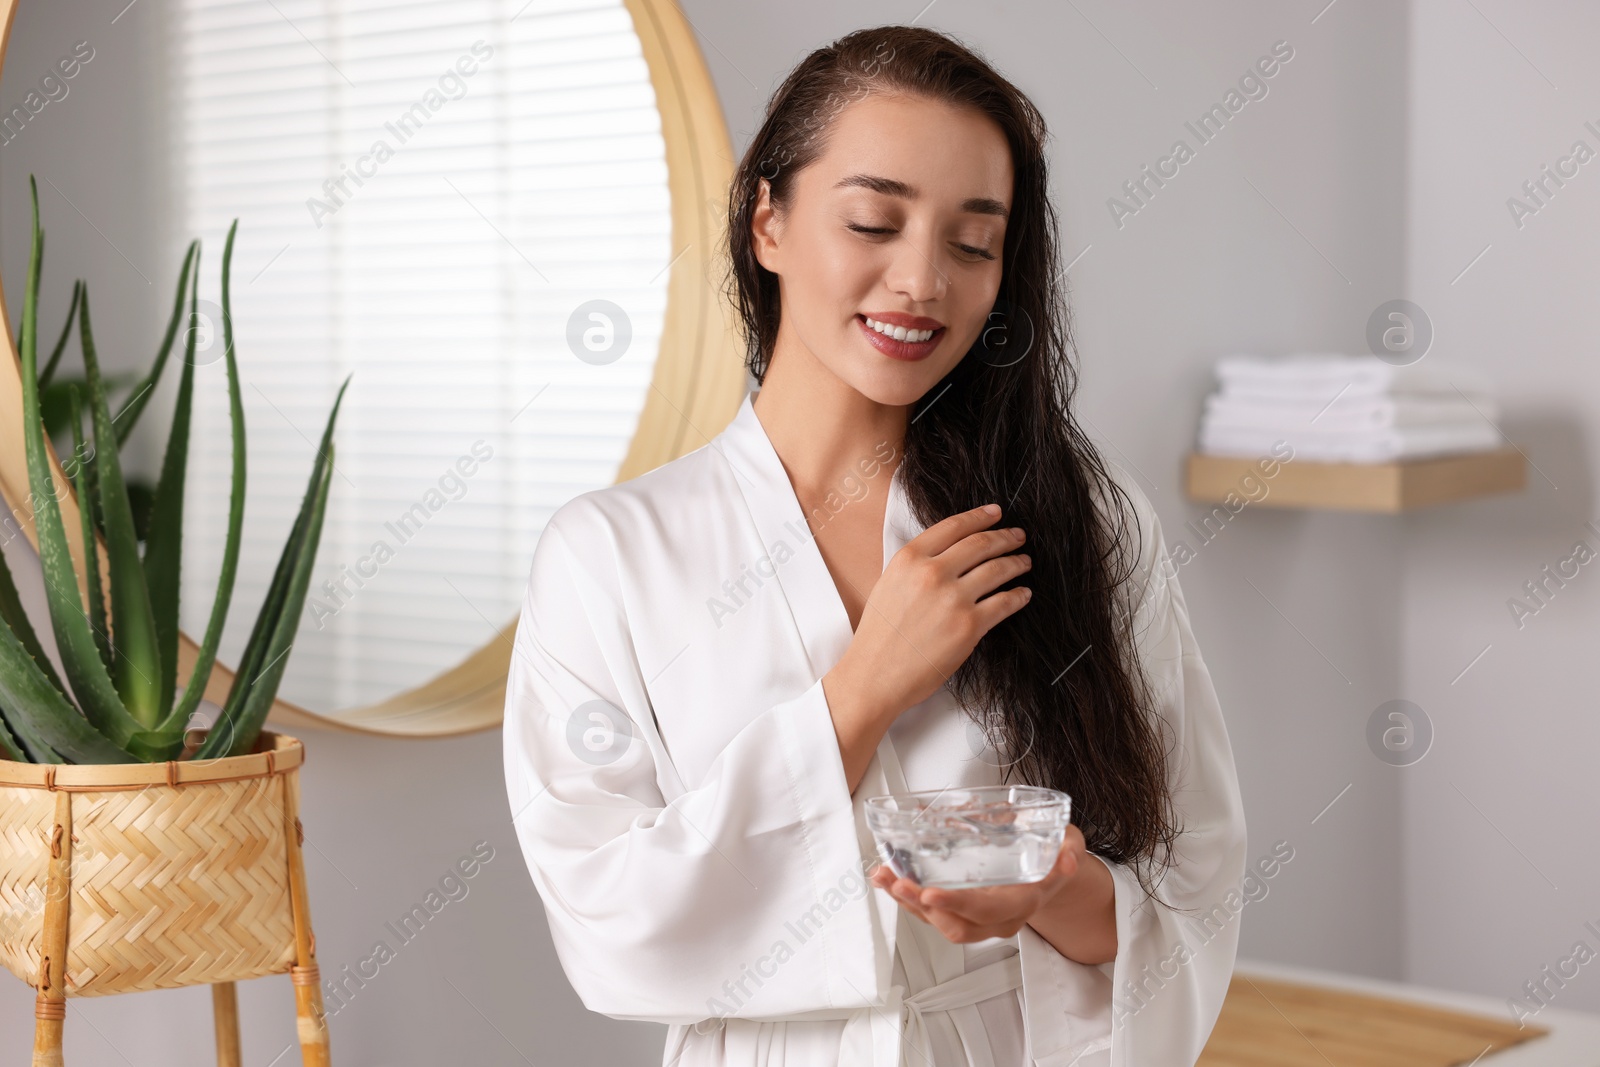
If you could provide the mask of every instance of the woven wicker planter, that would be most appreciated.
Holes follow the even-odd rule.
[[[303,1061],[308,1067],[327,1067],[328,1045],[301,855],[298,770],[305,752],[298,739],[263,730],[254,753],[208,761],[115,765],[39,765],[0,760],[0,963],[37,990],[34,1067],[59,1067],[66,998],[213,984],[220,1067],[239,1064],[234,981],[287,972],[293,976]]]

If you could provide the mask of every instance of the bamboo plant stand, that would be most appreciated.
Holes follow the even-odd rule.
[[[331,1067],[330,1050],[303,866],[298,773],[305,751],[298,739],[263,731],[253,753],[215,760],[121,765],[40,765],[0,760],[0,963],[37,989],[33,1067],[63,1067],[62,1041],[67,998],[211,984],[219,1067],[241,1067],[235,981],[289,972],[296,996],[297,1034],[305,1067]]]

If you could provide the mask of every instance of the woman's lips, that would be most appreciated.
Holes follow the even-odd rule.
[[[865,334],[868,341],[878,350],[890,358],[907,361],[915,361],[925,358],[937,347],[946,331],[946,327],[939,327],[928,340],[920,342],[900,341],[881,333],[867,325],[864,316],[858,314],[855,318],[859,329]]]

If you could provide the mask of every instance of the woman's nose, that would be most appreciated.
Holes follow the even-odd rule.
[[[931,242],[908,235],[896,244],[895,253],[886,281],[892,291],[906,296],[908,300],[915,302],[935,301],[943,297],[948,284],[948,276],[938,261],[939,252]]]

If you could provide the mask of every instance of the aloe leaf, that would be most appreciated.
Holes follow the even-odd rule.
[[[159,704],[161,669],[154,620],[129,501],[121,469],[119,451],[99,369],[91,325],[89,296],[85,285],[80,304],[79,332],[89,389],[99,509],[103,523],[110,568],[111,617],[114,636],[113,679],[129,713],[145,727],[153,728],[166,710]]]
[[[32,762],[28,755],[24,753],[19,743],[8,728],[4,708],[0,705],[0,758],[21,762]]]
[[[189,719],[200,703],[214,665],[235,583],[242,533],[246,483],[245,431],[242,398],[231,321],[231,257],[238,223],[235,218],[225,241],[221,273],[225,363],[228,384],[232,447],[232,462],[229,519],[218,583],[210,618],[199,648],[196,661],[181,698],[157,728],[164,736],[181,739]]]
[[[195,267],[191,283],[189,328],[174,412],[159,481],[153,499],[143,562],[154,618],[161,670],[159,707],[171,712],[176,686],[179,627],[179,604],[183,511],[191,419],[194,371],[193,362],[197,331],[199,267],[196,242],[189,247]],[[185,273],[190,264],[186,258]]]
[[[65,695],[67,690],[59,678],[39,641],[22,603],[3,553],[0,551],[0,621],[9,626],[53,686]]]
[[[39,642],[18,594],[3,552],[0,552],[0,627],[10,628],[47,682],[65,697],[65,689]],[[61,763],[59,755],[29,730],[24,722],[0,706],[0,731],[10,728],[6,738],[19,745],[25,754],[22,760],[42,763]]]
[[[274,701],[297,631],[320,539],[333,472],[334,452],[332,437],[341,401],[350,381],[345,378],[331,410],[297,519],[282,553],[226,703],[195,757],[204,758],[242,754],[254,743]]]
[[[20,730],[24,728],[41,739],[67,762],[100,764],[139,762],[137,757],[115,744],[99,731],[58,691],[50,684],[16,636],[8,627],[0,627],[0,699],[8,709],[7,716]]]
[[[86,573],[90,623],[101,659],[109,671],[112,665],[112,650],[107,625],[104,590],[98,561],[97,532],[100,523],[97,519],[96,494],[90,482],[91,465],[83,434],[81,404],[78,389],[73,389],[70,396],[70,420],[74,445],[72,478],[80,506],[81,532],[85,547]]]
[[[268,664],[268,648],[278,623],[293,571],[309,520],[309,514],[303,505],[290,531],[235,671],[232,685],[216,720],[207,732],[205,741],[195,753],[196,759],[230,754],[234,749],[239,711],[264,665]]]
[[[320,534],[331,480],[331,470],[319,463],[303,509],[309,509],[284,547],[277,578],[269,592],[254,634],[255,646],[242,664],[220,716],[196,754],[199,759],[246,753],[256,739],[275,698],[295,640]]]
[[[142,728],[124,706],[99,655],[78,593],[77,576],[69,549],[45,443],[37,384],[37,309],[41,262],[41,243],[36,182],[30,174],[33,217],[33,233],[19,341],[23,391],[23,430],[40,560],[53,630],[66,677],[90,725],[104,733],[112,748],[126,756],[119,747]],[[64,756],[72,753],[50,741]]]
[[[82,281],[75,281],[71,301],[65,322],[58,340],[46,365],[39,373],[38,384],[41,391],[47,390],[66,347],[76,313],[82,285]]]
[[[172,310],[163,340],[149,372],[119,410],[115,419],[118,445],[124,443],[139,419],[160,378],[169,356],[183,311],[184,293],[188,285],[192,265],[196,281],[198,277],[197,255],[199,243],[197,238],[189,244],[176,288]]]
[[[47,438],[59,444],[61,437],[68,431],[70,414],[69,408],[71,394],[74,389],[86,389],[87,381],[82,375],[63,370],[55,375],[46,386],[42,386],[40,393],[41,412]],[[102,379],[106,387],[108,398],[113,397],[140,376],[136,374],[102,372]]]
[[[211,733],[220,736],[231,727],[231,721],[249,690],[252,682],[267,661],[267,649],[278,621],[294,567],[310,518],[310,511],[303,502],[292,526],[234,673],[234,680]],[[220,748],[214,741],[211,751],[227,751],[232,747],[232,734]],[[317,465],[322,461],[319,455],[312,474],[312,482],[320,485]]]
[[[33,732],[26,721],[21,716],[6,711],[0,701],[0,725],[8,730],[12,740],[24,753],[24,761],[45,764],[66,762],[58,753]]]

